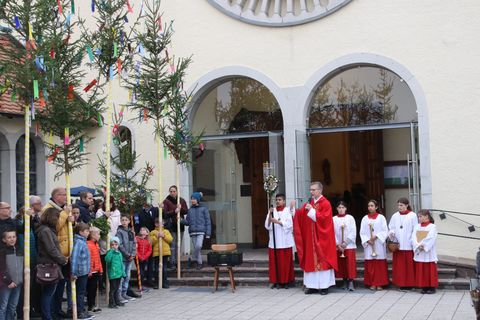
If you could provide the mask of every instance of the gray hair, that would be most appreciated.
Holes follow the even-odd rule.
[[[41,202],[41,198],[38,196],[34,195],[30,195],[29,200],[30,205],[32,205],[39,202],[40,204]]]
[[[316,185],[318,189],[323,190],[323,186],[321,182],[317,181],[313,181],[313,183],[312,181],[310,185],[312,185],[310,186]]]

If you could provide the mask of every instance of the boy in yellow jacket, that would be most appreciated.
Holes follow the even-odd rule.
[[[167,276],[167,267],[168,259],[171,254],[170,245],[173,240],[173,238],[170,232],[162,226],[160,226],[159,218],[155,218],[155,230],[150,232],[150,238],[152,242],[153,250],[153,267],[154,289],[159,289],[158,273],[160,249],[159,243],[159,239],[162,239],[163,243],[162,248],[162,255],[163,265],[162,280],[163,284],[161,288],[168,289],[169,287]],[[151,280],[152,276],[149,277]]]

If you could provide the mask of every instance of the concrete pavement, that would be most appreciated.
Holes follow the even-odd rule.
[[[425,319],[441,320],[446,319],[463,320],[476,319],[475,314],[468,291],[450,290],[438,290],[436,294],[430,295],[423,295],[417,292],[401,292],[393,289],[377,292],[362,288],[358,289],[354,292],[348,292],[338,289],[330,289],[330,294],[323,296],[317,294],[305,295],[300,288],[278,289],[239,287],[234,294],[225,287],[213,294],[210,288],[194,287],[179,287],[166,290],[152,290],[139,299],[130,302],[124,307],[117,309],[109,309],[102,303],[102,312],[96,315],[96,320],[145,319],[269,319],[360,319],[368,320],[383,319],[391,320],[400,319],[416,320]]]

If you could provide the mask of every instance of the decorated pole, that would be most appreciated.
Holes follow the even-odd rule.
[[[181,251],[180,253],[181,247],[181,230],[180,226],[181,220],[180,222],[181,212],[181,203],[180,182],[180,165],[178,162],[176,168],[176,172],[177,198],[177,205],[180,204],[180,209],[178,213],[177,214],[177,279],[181,279]]]
[[[163,228],[163,208],[161,200],[163,195],[162,174],[162,148],[161,139],[157,136],[157,167],[158,177],[159,209],[159,220],[160,228]],[[159,288],[163,288],[163,239],[158,239],[159,243],[159,267],[158,274],[159,284]]]
[[[78,319],[77,318],[77,313],[76,290],[76,283],[75,279],[71,278],[71,287],[72,309],[72,315],[74,320]],[[70,175],[67,169],[65,173],[66,187],[67,201],[66,206],[70,206],[71,205],[70,184]],[[73,249],[73,226],[72,222],[68,219],[68,229],[69,249],[69,253],[71,256]],[[68,215],[71,216],[71,210]]]
[[[112,82],[111,79],[108,83],[107,108],[106,121],[105,121],[107,133],[105,157],[106,169],[105,194],[105,208],[109,226],[110,226],[111,203],[110,199],[111,189],[111,151],[112,129],[112,115],[113,111],[112,98]],[[108,275],[108,272],[106,272],[106,300],[107,304],[110,303],[109,298],[110,287]],[[107,235],[107,249],[110,244],[110,229]]]
[[[29,180],[30,172],[29,168],[30,164],[30,113],[29,106],[25,105],[25,122],[24,167],[24,218],[23,216],[24,224],[24,300],[23,311],[24,319],[29,319],[30,307],[30,258],[30,215],[28,214],[30,207],[29,195],[30,191],[30,182]]]
[[[271,198],[278,187],[278,180],[272,172],[274,168],[268,161],[263,164],[264,184],[264,189],[267,194],[267,212],[271,211],[271,219],[274,218],[274,211],[271,204]],[[270,222],[272,225],[273,244],[275,269],[276,281],[274,285],[279,289],[279,278],[278,263],[276,245],[275,222]]]

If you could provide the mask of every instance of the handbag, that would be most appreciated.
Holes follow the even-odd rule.
[[[58,264],[54,263],[50,264],[38,264],[37,266],[36,277],[37,284],[38,283],[42,285],[48,285],[53,284],[58,282],[60,277],[59,276],[60,272]]]

